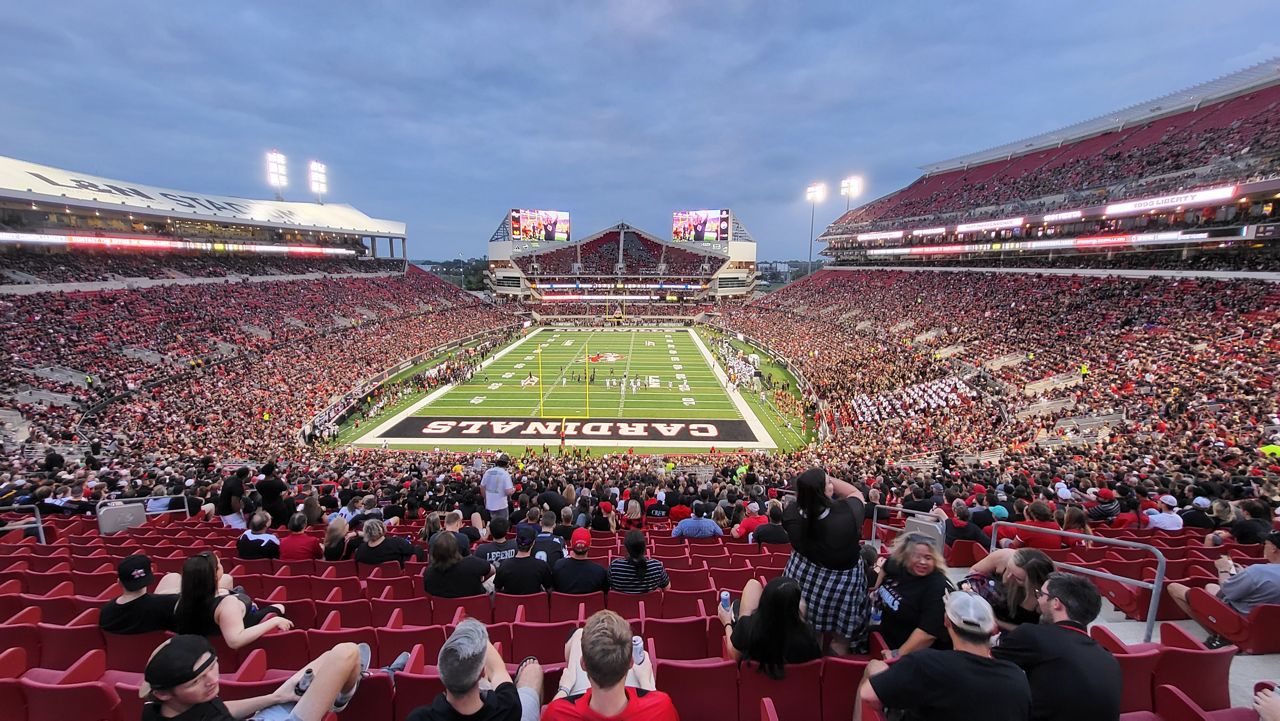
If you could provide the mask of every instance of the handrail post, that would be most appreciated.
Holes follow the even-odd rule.
[[[37,538],[39,545],[47,545],[46,537],[43,526],[42,514],[38,506],[29,504],[20,504],[0,507],[0,513],[5,512],[21,512],[17,509],[30,509],[31,513],[34,517],[34,521],[30,522],[26,522],[10,527],[6,526],[6,530],[23,530],[34,527],[30,524],[34,523]]]

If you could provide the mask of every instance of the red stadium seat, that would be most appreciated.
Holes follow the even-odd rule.
[[[1218,634],[1238,647],[1243,654],[1265,654],[1280,653],[1280,605],[1265,604],[1254,607],[1245,617],[1201,588],[1192,588],[1186,596],[1190,605],[1192,617],[1210,632]]]
[[[738,719],[740,711],[738,688],[739,677],[737,663],[729,660],[704,662],[692,661],[669,661],[654,655],[656,687],[670,696],[680,717],[686,719]],[[751,714],[758,713],[757,706],[751,710]]]

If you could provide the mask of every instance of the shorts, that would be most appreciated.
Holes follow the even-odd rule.
[[[250,716],[248,721],[303,721],[293,714],[295,703],[287,703],[285,704],[279,704],[265,708]]]
[[[225,526],[240,529],[248,529],[243,515],[238,513],[220,516],[220,517]]]

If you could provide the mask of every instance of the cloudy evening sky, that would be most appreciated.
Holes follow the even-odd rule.
[[[868,179],[867,200],[911,182],[918,166],[1060,127],[1280,56],[1280,42],[1257,30],[1273,21],[1274,2],[1240,0],[1227,7],[1191,0],[1150,2],[920,1],[911,2],[692,0],[533,2],[33,2],[9,0],[0,52],[0,154],[111,178],[215,194],[267,197],[262,152],[274,146],[290,157],[294,186],[285,196],[300,201],[303,163],[313,157],[329,164],[330,200],[408,223],[411,258],[483,255],[485,241],[510,207],[568,209],[577,238],[621,220],[666,237],[673,209],[731,207],[761,243],[760,259],[805,257],[810,224],[804,186],[860,172]],[[845,209],[835,193],[817,211],[819,229]]]

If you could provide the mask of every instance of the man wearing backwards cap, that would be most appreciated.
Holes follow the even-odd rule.
[[[572,555],[558,560],[553,568],[553,582],[555,590],[562,593],[585,594],[608,590],[609,582],[607,570],[586,557],[592,541],[590,531],[584,528],[578,528],[573,531],[569,546]]]
[[[283,683],[271,694],[243,700],[224,701],[219,698],[219,667],[215,651],[204,636],[180,635],[163,642],[148,660],[139,694],[151,701],[143,707],[142,721],[159,721],[163,719],[179,719],[183,721],[231,721],[248,718],[264,721],[320,721],[331,711],[342,711],[354,694],[368,665],[370,651],[367,644],[341,643],[323,654]],[[305,692],[299,693],[297,687],[308,669],[314,673]]]
[[[952,592],[946,596],[944,622],[955,650],[944,651],[924,649],[900,658],[891,665],[877,659],[871,661],[859,691],[860,699],[877,707],[903,710],[907,721],[947,721],[958,718],[961,709],[972,709],[972,715],[988,721],[1028,721],[1031,699],[1027,677],[1019,667],[1009,662],[991,658],[990,638],[997,628],[993,610],[987,601],[970,592]],[[974,692],[979,689],[996,690],[975,699]],[[861,719],[861,703],[854,718]]]
[[[1183,518],[1176,513],[1178,505],[1177,499],[1173,495],[1165,494],[1157,498],[1158,508],[1148,512],[1146,516],[1148,527],[1157,530],[1177,531],[1182,529],[1184,524]]]

